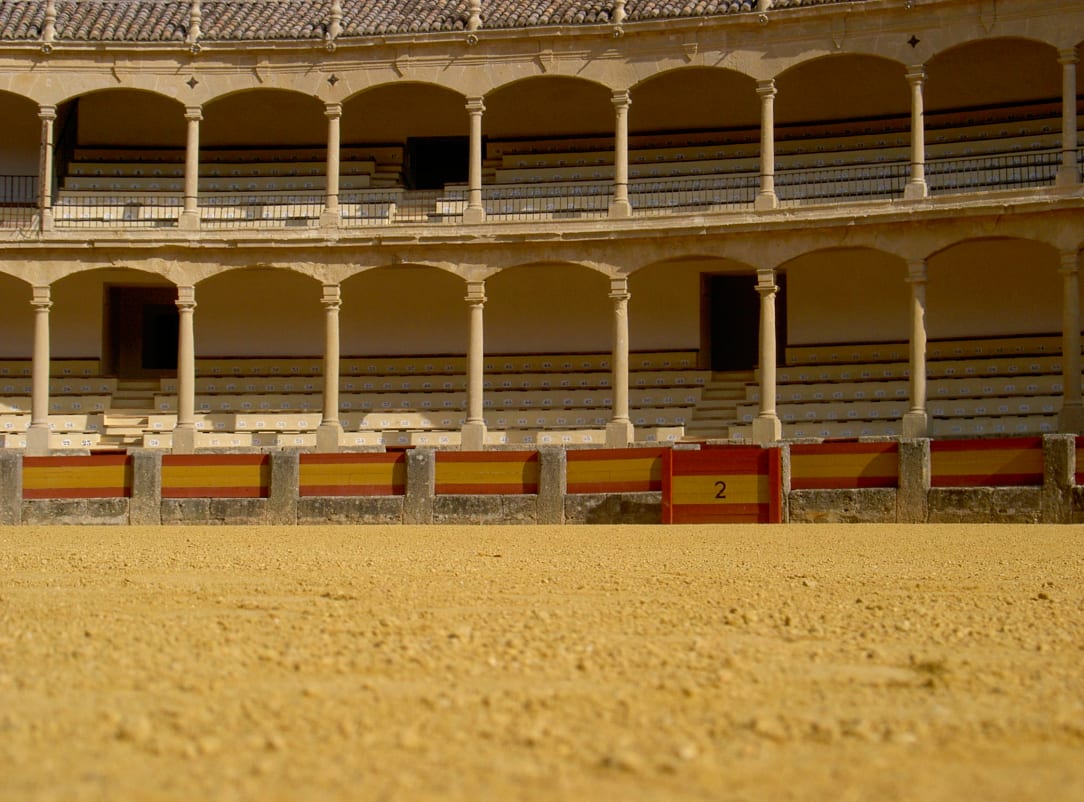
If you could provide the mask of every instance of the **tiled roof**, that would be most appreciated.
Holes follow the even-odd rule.
[[[56,0],[55,41],[183,42],[189,32],[191,0]],[[311,40],[325,38],[333,0],[202,0],[201,41]],[[469,18],[468,0],[340,0],[343,13],[341,38],[466,30]],[[519,29],[539,26],[613,24],[614,0],[481,0],[482,29]],[[698,17],[753,12],[757,0],[721,0],[712,3],[701,0],[626,0],[625,22]],[[0,0],[0,41],[39,41],[45,26],[46,0]],[[790,8],[856,0],[773,0],[773,8]]]

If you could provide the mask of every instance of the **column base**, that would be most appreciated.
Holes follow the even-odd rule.
[[[339,451],[340,439],[343,431],[341,425],[338,421],[328,421],[320,424],[316,432],[316,445],[318,453],[333,453]]]
[[[773,210],[777,208],[779,203],[777,195],[774,191],[759,193],[754,200],[754,211],[762,211]]]
[[[196,430],[194,424],[188,424],[186,425],[179,425],[172,431],[172,445],[171,452],[175,454],[193,454],[196,450],[195,439]]]
[[[901,436],[906,439],[913,439],[924,438],[928,436],[929,425],[928,414],[925,412],[917,412],[911,411],[904,414],[901,424]]]
[[[182,231],[195,231],[201,228],[200,216],[198,211],[183,211],[178,221],[178,229]]]
[[[54,216],[51,208],[41,209],[40,216],[41,216],[40,223],[41,230],[46,231],[52,231],[54,228]]]
[[[925,181],[914,181],[906,184],[904,188],[903,198],[906,200],[918,200],[928,197],[928,186]]]
[[[463,219],[464,224],[473,225],[485,222],[486,218],[486,213],[484,207],[473,207],[469,206],[464,210]]]
[[[779,441],[782,439],[781,428],[781,422],[776,414],[757,416],[752,423],[752,432],[754,444],[762,445]]]
[[[609,218],[614,219],[626,219],[632,217],[632,207],[628,200],[613,201],[609,206],[608,213]]]
[[[471,422],[469,421],[463,424],[461,431],[461,443],[460,448],[464,451],[484,451],[485,439],[487,432],[487,425],[483,422]]]
[[[325,229],[336,229],[340,227],[341,221],[341,212],[337,209],[328,209],[326,208],[322,211],[319,223],[320,228]]]
[[[1055,182],[1055,187],[1070,187],[1079,185],[1081,182],[1080,170],[1076,167],[1071,165],[1062,165],[1057,172]]]
[[[1063,434],[1074,434],[1078,435],[1084,433],[1084,407],[1080,404],[1063,405],[1059,414],[1058,425],[1058,431]]]
[[[31,425],[27,432],[26,447],[25,454],[28,456],[44,456],[48,455],[50,450],[49,439],[50,430],[47,424],[42,424],[38,425]]]
[[[606,432],[606,446],[610,448],[628,448],[634,441],[635,432],[633,424],[627,419],[622,420],[612,420],[607,423]]]

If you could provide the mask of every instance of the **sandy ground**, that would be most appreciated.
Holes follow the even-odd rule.
[[[542,800],[907,800],[956,801],[1084,800],[1084,529],[1077,527],[819,527],[159,528],[0,528],[0,798],[7,800]]]

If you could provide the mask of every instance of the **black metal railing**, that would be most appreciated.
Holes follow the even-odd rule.
[[[183,207],[183,198],[180,194],[164,195],[141,194],[135,195],[95,194],[62,194],[53,204],[52,212],[55,228],[159,228],[176,226]]]
[[[415,190],[389,189],[346,193],[340,197],[340,212],[342,224],[346,226],[358,226],[404,224],[441,224],[462,222],[466,198],[465,193],[455,190]]]
[[[0,175],[0,207],[23,206],[35,206],[38,202],[38,177],[34,175]]]
[[[729,175],[685,177],[646,181],[637,181],[629,186],[629,200],[635,215],[660,215],[676,213],[719,211],[751,208],[759,186],[759,175],[752,173]]]
[[[1053,183],[1061,163],[1061,150],[1042,150],[972,157],[930,160],[926,166],[927,183],[931,194],[1018,189],[1048,186]]]
[[[608,216],[613,187],[612,183],[597,183],[572,182],[518,185],[492,185],[482,188],[482,199],[487,221],[498,222],[585,219],[604,217]]]
[[[297,227],[304,228],[318,225],[324,207],[325,199],[323,195],[286,195],[253,193],[253,194],[204,195],[199,198],[199,209],[201,225],[210,228],[278,228]]]
[[[909,175],[909,164],[905,162],[893,162],[805,169],[790,169],[777,172],[775,179],[776,192],[781,205],[804,205],[836,200],[867,200],[896,198],[901,196]]]

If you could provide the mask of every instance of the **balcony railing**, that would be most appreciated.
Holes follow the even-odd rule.
[[[858,200],[889,199],[901,196],[909,175],[909,163],[895,162],[781,171],[775,177],[776,192],[781,206],[788,206],[821,203],[827,200]]]
[[[300,195],[268,194],[222,195],[201,196],[199,200],[199,206],[201,225],[210,228],[264,228],[307,227],[317,225],[324,207],[324,197],[318,194]]]
[[[931,194],[1007,189],[1018,189],[1038,187],[1051,185],[1061,164],[1061,150],[1042,150],[959,159],[941,159],[929,161],[926,166],[927,182]]]
[[[406,224],[445,224],[462,222],[463,208],[466,203],[465,194],[454,190],[416,190],[388,189],[346,193],[340,197],[340,213],[343,226],[360,226]]]
[[[724,176],[699,176],[631,183],[629,189],[629,199],[635,215],[659,215],[686,212],[707,212],[751,208],[759,186],[759,176],[755,174],[737,174]]]
[[[27,228],[36,225],[38,218],[37,214],[38,198],[38,177],[31,175],[0,175],[0,228]]]
[[[176,226],[183,207],[183,197],[179,194],[149,194],[127,195],[79,193],[78,195],[60,195],[53,204],[54,225],[58,228],[163,228]]]
[[[487,220],[495,222],[509,221],[563,220],[607,217],[613,189],[612,184],[585,183],[577,182],[564,184],[552,183],[539,183],[527,185],[496,185],[483,188],[482,198]]]

